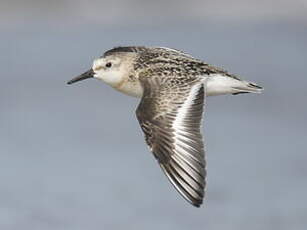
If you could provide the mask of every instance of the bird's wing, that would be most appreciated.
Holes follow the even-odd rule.
[[[172,81],[164,82],[156,78],[146,79],[140,80],[144,88],[143,96],[136,112],[139,123],[145,135],[146,141],[167,177],[174,186],[185,199],[195,206],[199,207],[202,202],[204,196],[205,180],[206,172],[205,168],[204,149],[200,128],[202,119],[203,108],[205,97],[205,87],[203,83],[197,81],[184,84],[176,84]]]

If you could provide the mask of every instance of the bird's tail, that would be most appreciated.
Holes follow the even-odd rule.
[[[244,93],[261,93],[263,91],[263,87],[260,86],[254,83],[245,81],[241,81],[242,85],[241,83],[239,86],[232,87],[236,92],[233,93],[233,95],[241,94]]]

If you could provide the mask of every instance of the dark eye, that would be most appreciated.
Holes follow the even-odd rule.
[[[108,63],[107,62],[105,66],[109,68],[113,65],[111,64],[113,63],[109,62]]]

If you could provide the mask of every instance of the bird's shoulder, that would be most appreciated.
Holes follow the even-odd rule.
[[[162,47],[157,47],[149,48],[143,47],[139,49],[138,54],[135,62],[134,63],[134,69],[138,72],[145,77],[166,77],[171,78],[178,79],[182,78],[182,81],[194,79],[198,77],[205,76],[213,76],[220,75],[240,80],[239,77],[223,69],[209,64],[188,54],[184,52],[179,50]]]

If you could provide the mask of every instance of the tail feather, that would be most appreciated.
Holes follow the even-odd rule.
[[[207,82],[206,87],[207,85],[207,91],[206,89],[207,96],[211,96],[227,94],[235,94],[233,95],[244,93],[259,93],[262,91],[262,87],[254,83],[231,77],[218,74],[214,74],[216,75],[210,75]]]
[[[250,82],[243,81],[241,86],[232,87],[232,88],[237,91],[236,92],[232,94],[234,95],[246,93],[261,93],[263,89],[264,88],[254,83]]]

